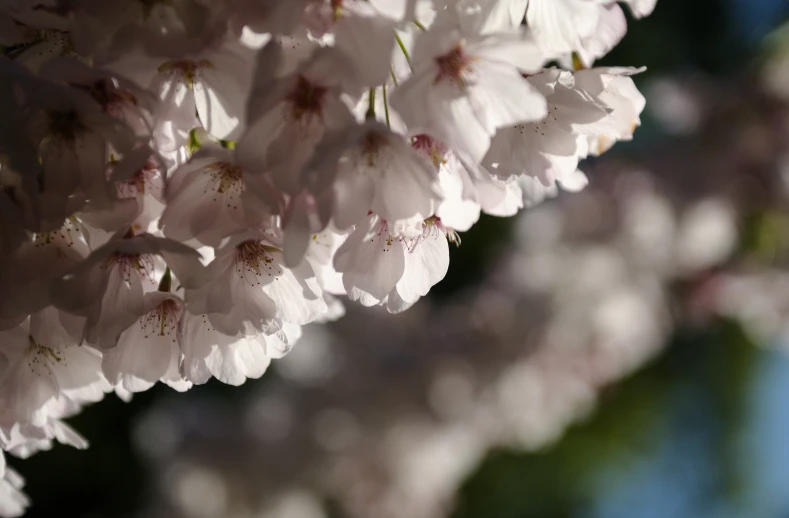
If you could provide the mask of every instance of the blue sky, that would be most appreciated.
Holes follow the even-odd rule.
[[[751,40],[758,40],[773,27],[780,23],[780,21],[786,19],[787,13],[789,13],[789,0],[730,0],[735,7],[744,35]]]
[[[705,413],[706,402],[691,385],[685,385],[675,394],[671,408],[654,431],[657,438],[656,448],[625,468],[613,462],[596,482],[597,498],[591,508],[582,513],[581,518],[789,518],[789,376],[789,355],[785,351],[761,350],[756,373],[747,393],[748,409],[741,435],[738,439],[734,461],[743,486],[736,496],[722,494],[720,490],[721,460],[714,446],[715,429],[709,426],[711,416]]]

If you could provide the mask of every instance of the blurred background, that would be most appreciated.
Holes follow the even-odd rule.
[[[126,404],[112,396],[71,421],[92,443],[87,452],[61,447],[12,464],[25,477],[33,505],[26,516],[186,518],[652,518],[789,518],[789,81],[788,0],[660,0],[652,17],[630,23],[630,34],[601,64],[647,66],[649,71],[635,78],[649,103],[633,143],[620,144],[602,158],[582,164],[592,184],[581,194],[560,195],[509,219],[483,218],[453,251],[448,277],[409,312],[395,316],[349,304],[347,317],[335,323],[305,328],[304,339],[262,378],[235,389],[213,381],[181,395],[161,385]]]

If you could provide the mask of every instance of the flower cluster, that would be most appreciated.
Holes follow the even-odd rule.
[[[506,217],[561,190],[578,191],[587,184],[577,162],[632,136],[645,102],[630,79],[634,68],[593,68],[593,62],[617,44],[627,30],[623,10],[615,0],[15,0],[0,0],[0,195],[0,447],[23,458],[58,441],[83,448],[87,441],[62,421],[113,390],[124,399],[161,381],[181,392],[212,377],[235,386],[263,374],[271,360],[289,352],[305,324],[336,319],[344,312],[339,296],[397,313],[410,307],[447,273],[450,244],[483,213]],[[27,504],[17,475],[0,462],[0,516],[19,515]],[[656,0],[627,0],[636,17],[650,13]]]

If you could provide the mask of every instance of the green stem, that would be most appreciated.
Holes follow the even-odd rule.
[[[422,31],[426,31],[427,30],[425,26],[420,22],[418,20],[414,20],[413,23],[414,25]]]
[[[394,73],[393,69],[390,68],[390,75],[394,84],[397,88],[398,85],[399,87],[397,79]]]
[[[388,104],[386,87],[385,83],[382,87],[383,101],[385,113],[385,118],[387,127],[390,128],[390,120]]]
[[[190,154],[194,154],[201,147],[201,143],[198,138],[196,129],[192,129],[189,134],[189,139],[187,145]]]
[[[368,108],[365,117],[368,120],[376,120],[375,111],[375,87],[369,89],[368,102]]]
[[[171,292],[171,287],[172,281],[170,268],[167,266],[165,272],[161,279],[158,287],[158,291],[165,292]]]
[[[405,45],[397,32],[395,30],[395,37],[396,41],[402,52],[408,64],[413,72],[413,68],[411,62],[410,56],[405,46]]]

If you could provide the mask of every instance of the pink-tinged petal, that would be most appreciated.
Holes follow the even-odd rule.
[[[589,180],[583,172],[579,170],[576,170],[568,174],[565,174],[557,179],[557,183],[562,187],[562,189],[568,192],[580,192],[589,184]]]
[[[388,231],[380,230],[381,223],[377,217],[370,216],[366,224],[360,224],[357,228],[338,250],[335,257],[335,266],[338,272],[342,273],[344,286],[352,300],[358,300],[364,305],[374,305],[380,303],[394,287],[403,275],[405,267],[404,247],[400,240],[391,238]]]
[[[597,28],[600,12],[603,8],[602,3],[590,1],[564,0],[530,0],[526,14],[527,24],[534,34],[535,39],[546,52],[551,55],[568,54],[578,49],[582,38],[592,35]]]
[[[174,151],[187,143],[190,130],[198,125],[194,93],[189,87],[184,78],[174,71],[162,74],[157,89],[159,93],[160,102],[154,114],[154,121],[156,126],[153,137],[159,148],[165,151]]]
[[[405,269],[402,277],[397,284],[397,292],[404,302],[414,302],[429,292],[430,288],[445,277],[449,264],[449,252],[448,243],[444,233],[437,228],[432,228],[426,231],[426,236],[406,251],[405,260]]]
[[[477,117],[491,134],[497,128],[514,124],[542,120],[547,114],[547,104],[545,98],[522,77],[510,68],[490,64],[480,67],[480,75],[478,84],[474,88],[474,94],[470,99],[472,105],[477,112]]]
[[[475,201],[456,198],[450,200],[446,200],[439,205],[436,214],[446,226],[460,232],[464,232],[468,230],[478,221],[480,213],[480,205]]]
[[[182,377],[180,359],[181,356],[179,347],[170,347],[170,359],[167,370],[161,378],[161,381],[173,389],[179,392],[184,392],[188,390],[192,387],[192,383]]]
[[[266,342],[269,338],[259,335],[253,339],[248,339],[244,342],[240,343],[235,353],[239,361],[244,367],[244,372],[246,377],[252,379],[258,379],[264,374],[271,362],[272,357],[267,354],[269,348]]]
[[[201,80],[195,83],[194,90],[196,108],[200,121],[208,133],[219,139],[236,140],[240,135],[244,123],[241,117],[245,112],[248,85],[242,85],[233,77],[226,74],[224,70],[217,70],[212,67],[203,70]]]
[[[80,346],[74,345],[65,349],[61,349],[65,362],[53,365],[53,371],[58,380],[59,386],[64,395],[76,402],[81,403],[95,402],[99,401],[112,389],[102,374],[101,365],[102,359],[101,354],[87,346]]]
[[[285,233],[284,238],[284,257],[285,263],[289,266],[293,266],[299,264],[303,259],[309,245],[310,239],[313,234],[310,223],[310,213],[312,210],[309,195],[306,191],[301,191],[291,202],[283,229]]]
[[[394,49],[395,41],[392,35],[395,27],[394,21],[380,15],[369,5],[364,2],[355,1],[343,9],[349,11],[342,16],[333,27],[335,38],[335,46],[351,59],[359,84],[364,87],[370,87],[380,85],[385,83],[390,72],[390,57]]]
[[[610,51],[620,42],[627,32],[627,22],[623,11],[616,2],[601,9],[597,29],[590,35],[586,37],[581,41],[581,45],[577,50],[582,62],[587,66],[591,66],[597,59],[604,56]]]
[[[264,342],[259,342],[257,337],[248,337],[243,334],[227,335],[214,328],[206,315],[187,315],[184,339],[184,371],[186,379],[197,384],[205,383],[212,375],[224,383],[237,386],[244,383],[248,377],[260,377],[270,362],[270,358],[265,353]]]
[[[413,306],[414,302],[407,302],[402,299],[398,293],[397,289],[395,287],[388,295],[385,302],[386,307],[387,311],[393,314],[400,313],[408,309]]]
[[[326,304],[320,295],[321,291],[316,281],[311,266],[305,261],[292,269],[282,269],[282,274],[277,276],[274,280],[263,287],[263,291],[269,296],[276,306],[276,317],[287,323],[300,325],[310,323],[326,310]],[[273,256],[276,262],[285,260],[281,255],[275,252]]]
[[[519,210],[523,208],[523,193],[517,181],[500,182],[492,179],[491,181],[478,183],[476,185],[476,193],[477,199],[483,211],[488,214],[501,217],[509,217],[515,215]],[[460,230],[454,227],[448,222],[445,223],[453,229]]]
[[[656,6],[657,0],[623,0],[630,8],[633,13],[635,17],[639,18],[647,16],[651,14]]]
[[[478,58],[512,66],[525,73],[533,73],[541,69],[547,57],[543,52],[529,33],[515,30],[517,31],[499,32],[483,37],[478,41],[469,46],[468,52]]]
[[[134,324],[142,313],[144,301],[142,280],[136,271],[126,271],[121,264],[115,264],[108,267],[103,295],[98,309],[99,313],[89,313],[87,336],[88,342],[102,348],[110,348],[116,345],[120,334]],[[102,269],[101,265],[97,269]],[[96,275],[101,275],[98,271]]]
[[[284,129],[286,125],[286,119],[283,112],[287,109],[283,103],[273,107],[260,117],[250,122],[247,131],[237,144],[236,150],[239,163],[245,170],[254,175],[266,172],[269,168],[266,158],[267,151],[272,142]]]
[[[333,222],[338,229],[346,229],[362,221],[366,216],[371,208],[376,188],[374,180],[368,175],[351,173],[336,182],[334,188],[335,200]]]
[[[105,376],[112,385],[120,384],[126,391],[137,392],[147,390],[160,379],[173,372],[174,351],[179,351],[178,336],[180,329],[179,323],[183,309],[183,303],[176,297],[168,293],[155,292],[145,295],[145,312],[135,323],[122,333],[117,346],[105,352],[103,356],[102,367]],[[173,381],[171,375],[167,381]]]

